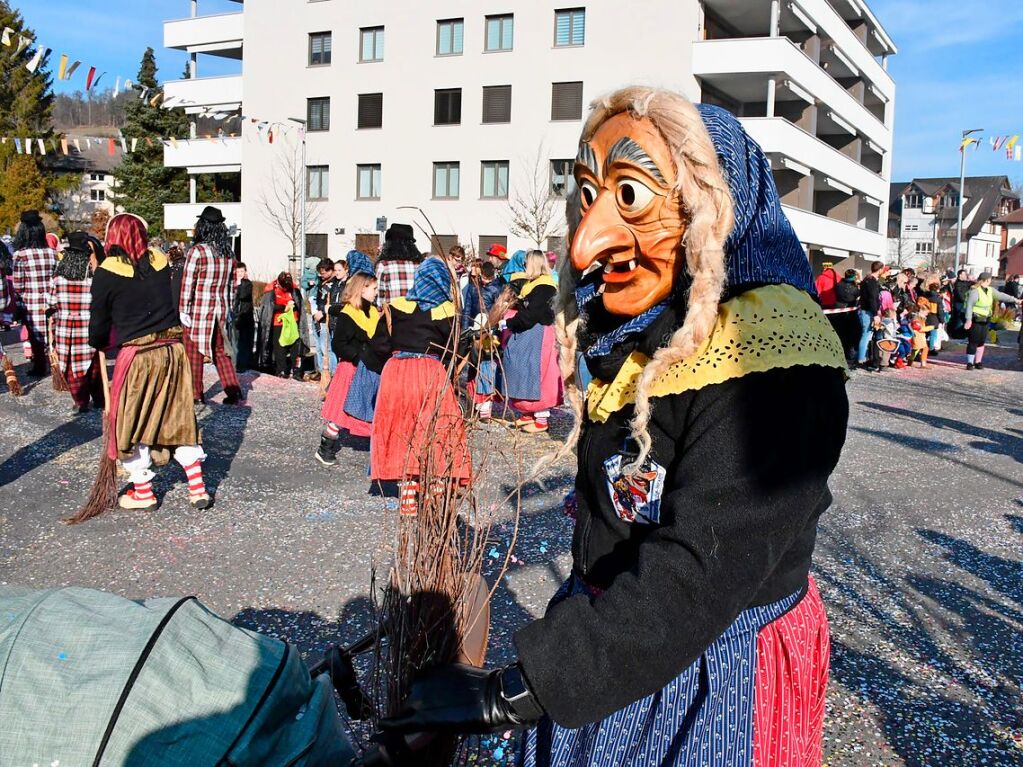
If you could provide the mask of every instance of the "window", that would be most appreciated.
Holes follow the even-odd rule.
[[[374,62],[383,61],[384,53],[384,27],[361,28],[360,32],[360,62]]]
[[[368,200],[375,200],[380,198],[381,184],[381,165],[377,164],[369,164],[363,165],[361,164],[357,166],[357,199]]]
[[[513,14],[488,16],[486,18],[485,51],[510,51],[513,47]]]
[[[309,34],[309,60],[308,62],[310,66],[318,66],[329,65],[331,61],[332,35],[330,32],[321,32]]]
[[[482,165],[481,180],[481,198],[488,199],[504,199],[508,197],[509,161],[483,161]]]
[[[932,251],[932,242],[917,242],[915,245],[915,255],[929,255]]]
[[[563,236],[551,236],[547,238],[546,247],[547,251],[557,254],[559,257],[565,254],[566,250],[566,238]]]
[[[433,198],[438,199],[455,199],[459,198],[460,178],[460,164],[456,162],[441,162],[433,164]]]
[[[919,225],[917,224],[910,224],[906,226],[906,231],[909,231],[914,232],[919,230]]]
[[[434,125],[456,125],[461,123],[461,88],[435,90],[435,102]]]
[[[459,240],[457,235],[449,234],[439,234],[431,237],[431,251],[435,254],[445,256],[448,254],[451,248],[459,244]]]
[[[507,123],[511,121],[511,105],[512,85],[501,85],[497,86],[483,86],[483,109],[482,120],[483,124],[492,123]]]
[[[462,18],[456,19],[441,20],[437,22],[437,31],[436,52],[438,56],[462,55],[464,40],[464,22]]]
[[[95,182],[102,182],[105,178],[105,174],[99,173],[90,173],[90,181]]]
[[[310,131],[327,131],[330,127],[330,97],[323,98],[312,98],[307,100],[307,129]]]
[[[322,259],[328,256],[328,234],[306,233],[306,254],[308,258],[313,258]]]
[[[493,244],[499,244],[507,248],[507,236],[491,235],[481,235],[479,238],[479,244],[478,253],[485,254]]]
[[[355,249],[370,256],[374,260],[378,253],[380,245],[380,236],[376,233],[357,233],[355,237]]]
[[[373,93],[371,94],[359,94],[358,101],[357,128],[363,129],[382,128],[382,115],[383,93]]]
[[[554,43],[555,47],[584,46],[585,38],[585,8],[573,8],[555,11],[555,24]]]
[[[106,196],[104,191],[99,189],[91,189],[90,192],[90,200],[94,202],[101,202],[106,200]]]
[[[307,166],[307,198],[310,200],[324,200],[328,199],[329,193],[329,166],[324,165],[322,166]]]
[[[582,108],[583,82],[578,82],[552,83],[552,103],[551,120],[579,120],[582,116]]]
[[[566,160],[551,160],[550,194],[555,197],[564,197],[574,189],[574,177],[573,175],[575,159],[568,159]]]
[[[922,207],[922,195],[915,193],[905,195],[904,202],[904,208],[909,209],[917,209]]]

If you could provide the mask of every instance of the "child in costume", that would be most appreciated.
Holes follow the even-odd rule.
[[[554,598],[545,616],[519,629],[514,638],[518,660],[498,670],[452,664],[423,672],[397,714],[381,723],[393,731],[491,732],[530,724],[518,758],[524,766],[734,767],[820,764],[829,652],[828,620],[810,571],[818,520],[832,502],[827,482],[839,459],[848,418],[843,347],[816,302],[809,262],[781,207],[768,159],[731,114],[666,91],[634,87],[598,99],[584,128],[575,167],[577,190],[568,199],[571,251],[561,267],[557,317],[565,382],[578,421],[565,449],[578,448],[572,575]],[[578,349],[594,377],[584,397],[576,387]]]
[[[332,349],[339,362],[331,381],[320,416],[327,422],[321,434],[321,443],[315,457],[324,465],[329,466],[335,463],[342,429],[354,437],[368,438],[371,433],[372,423],[355,418],[344,412],[344,406],[364,348],[375,334],[380,315],[376,307],[377,280],[371,269],[367,272],[360,271],[352,275],[347,281],[339,303],[330,306],[327,312],[335,323],[331,337]]]

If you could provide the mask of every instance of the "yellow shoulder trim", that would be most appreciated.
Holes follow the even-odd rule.
[[[389,305],[391,308],[406,314],[410,314],[415,310],[417,305],[412,301],[404,297],[400,297],[390,301]]]
[[[526,272],[514,272],[508,277],[508,283],[527,279],[526,278]]]
[[[341,313],[349,317],[371,338],[373,337],[380,317],[379,313],[375,306],[371,307],[368,315],[358,310],[350,304],[346,304]]]
[[[454,305],[451,301],[447,301],[430,310],[432,320],[440,320],[452,318],[455,314],[455,309]]]
[[[155,246],[150,246],[150,252],[151,262],[154,270],[159,271],[167,267],[169,263],[169,260],[166,254],[159,248]]]
[[[519,297],[524,298],[536,288],[543,286],[549,286],[557,289],[557,284],[550,275],[541,275],[541,276],[527,283],[522,289]]]
[[[787,367],[817,365],[845,370],[847,365],[841,343],[823,312],[808,294],[789,285],[774,285],[750,290],[720,305],[715,326],[696,354],[671,366],[651,387],[651,396],[665,396],[698,389],[754,373]],[[604,422],[612,414],[635,402],[637,384],[649,359],[635,351],[628,357],[614,380],[605,383],[594,378],[587,390],[587,411],[593,421]]]
[[[121,277],[130,278],[134,277],[134,267],[127,263],[116,257],[108,256],[99,266],[99,268]]]

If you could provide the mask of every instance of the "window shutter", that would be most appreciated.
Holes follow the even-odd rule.
[[[371,128],[378,128],[382,127],[382,111],[383,93],[375,93],[373,94],[360,94],[358,104],[358,120],[357,127],[360,129]]]
[[[583,82],[578,82],[552,83],[552,105],[551,120],[577,120],[582,118],[582,100]]]
[[[314,257],[320,259],[326,258],[328,249],[328,236],[324,234],[307,233],[306,238],[306,253],[307,257]]]
[[[483,90],[483,108],[482,123],[505,123],[511,121],[511,107],[512,85],[502,85],[500,86],[485,86]]]
[[[485,254],[493,244],[498,244],[507,247],[507,236],[485,235],[481,235],[479,238],[479,254]]]

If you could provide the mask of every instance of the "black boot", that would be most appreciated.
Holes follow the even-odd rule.
[[[325,466],[333,466],[337,463],[336,455],[339,449],[339,442],[338,438],[330,438],[321,434],[321,443],[316,453],[316,457],[319,462]]]

